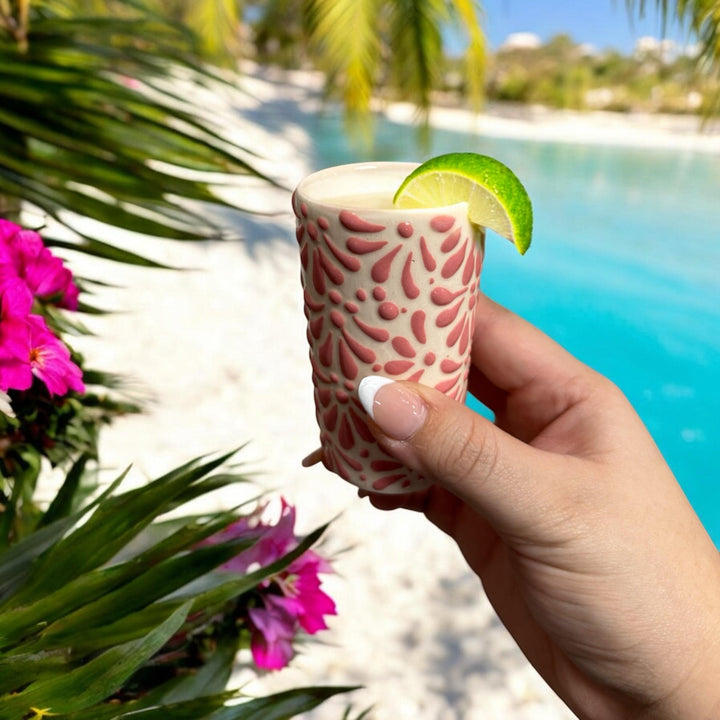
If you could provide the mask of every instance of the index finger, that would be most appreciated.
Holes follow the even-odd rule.
[[[479,371],[479,376],[492,387],[510,394],[535,383],[547,385],[566,382],[572,377],[589,375],[592,371],[539,329],[479,292],[471,355],[473,364]],[[488,387],[488,396],[493,394]]]

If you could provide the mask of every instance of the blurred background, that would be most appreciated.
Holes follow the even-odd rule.
[[[641,414],[715,542],[720,543],[720,382],[720,129],[715,118],[720,94],[720,46],[716,5],[705,2],[555,2],[551,0],[272,0],[242,3],[237,0],[0,0],[0,213],[43,228],[44,236],[67,257],[74,272],[93,280],[94,303],[113,314],[86,317],[91,334],[77,340],[92,363],[127,376],[137,392],[150,400],[143,414],[120,419],[101,436],[102,471],[109,476],[132,461],[138,484],[192,455],[250,442],[243,455],[262,486],[276,488],[298,505],[299,521],[306,529],[335,517],[327,543],[337,557],[337,573],[327,582],[340,610],[326,638],[310,645],[288,670],[261,680],[268,688],[309,681],[363,683],[357,706],[375,705],[371,717],[420,720],[571,717],[528,666],[496,619],[450,544],[414,516],[381,514],[359,502],[354,491],[320,467],[300,469],[300,459],[317,445],[290,191],[305,174],[327,165],[371,159],[420,161],[441,152],[472,151],[494,155],[515,170],[532,198],[536,216],[533,246],[524,258],[498,236],[488,239],[482,291],[530,320],[621,387]],[[311,717],[340,717],[332,702]],[[239,498],[216,497],[217,506],[230,506]]]

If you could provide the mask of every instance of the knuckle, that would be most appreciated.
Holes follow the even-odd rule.
[[[445,479],[474,477],[478,479],[488,477],[494,473],[498,463],[498,450],[496,438],[493,433],[482,427],[480,423],[469,421],[460,426],[453,429],[446,442],[441,443],[439,448],[436,466],[436,472]]]

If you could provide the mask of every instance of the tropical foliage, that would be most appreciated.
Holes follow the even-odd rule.
[[[351,690],[346,687],[300,688],[261,698],[243,698],[240,692],[226,689],[239,650],[252,642],[255,661],[264,667],[277,667],[277,626],[293,615],[300,624],[282,638],[281,656],[287,661],[296,632],[322,630],[325,615],[334,613],[334,605],[320,589],[318,574],[330,570],[326,560],[310,549],[322,535],[324,527],[299,540],[293,533],[294,510],[284,503],[277,522],[260,522],[263,506],[212,513],[177,515],[194,499],[248,479],[226,456],[194,459],[142,487],[118,493],[122,475],[94,500],[83,503],[77,496],[82,470],[75,467],[33,530],[0,554],[0,720],[52,716],[69,720],[107,720],[124,718],[216,720],[283,719],[311,709],[333,695]]]
[[[487,94],[489,99],[540,104],[557,108],[686,113],[701,113],[710,109],[712,99],[720,87],[720,78],[715,79],[698,67],[697,58],[684,54],[668,57],[663,51],[663,45],[627,56],[616,51],[590,52],[566,35],[559,35],[539,47],[528,48],[516,47],[500,48],[490,60]]]
[[[716,0],[676,0],[672,2],[664,0],[626,0],[626,6],[630,12],[636,12],[642,17],[646,11],[648,6],[652,4],[660,11],[664,22],[675,17],[679,22],[697,37],[700,45],[699,58],[706,63],[716,76],[720,76],[720,2]]]
[[[257,717],[287,719],[348,688],[304,688],[230,705],[239,693],[225,690],[239,650],[248,645],[257,669],[278,670],[290,662],[298,633],[314,634],[327,627],[325,617],[335,614],[335,602],[322,590],[320,575],[332,571],[328,561],[312,549],[323,528],[304,539],[295,536],[295,509],[283,501],[275,518],[267,518],[267,501],[246,503],[234,510],[178,516],[177,512],[202,495],[248,480],[228,463],[232,455],[192,461],[143,486],[116,495],[122,476],[97,496],[97,437],[101,425],[129,407],[87,389],[103,375],[85,369],[82,357],[71,351],[64,334],[77,323],[66,316],[80,310],[82,293],[68,267],[45,246],[39,234],[0,218],[0,630],[0,720],[53,716],[77,720],[100,720],[132,716],[226,720]],[[49,465],[66,472],[50,503],[36,501],[38,483]]]
[[[139,407],[116,389],[120,380],[88,367],[69,341],[73,334],[85,332],[80,313],[99,312],[84,299],[96,283],[73,276],[54,248],[73,248],[113,260],[154,265],[144,254],[108,244],[106,226],[119,227],[145,242],[152,238],[195,239],[223,237],[228,230],[211,219],[222,204],[216,185],[239,174],[272,183],[257,170],[256,149],[230,139],[218,120],[195,103],[199,89],[229,87],[235,77],[204,63],[208,58],[230,64],[251,46],[256,58],[287,55],[295,65],[310,63],[326,72],[329,92],[336,89],[352,117],[368,111],[372,96],[386,87],[428,109],[432,90],[441,84],[443,29],[456,22],[467,32],[467,53],[461,65],[464,92],[477,100],[482,96],[485,47],[478,0],[150,0],[0,0],[0,581],[0,720],[56,716],[70,720],[126,718],[216,720],[290,718],[349,688],[303,688],[253,700],[225,688],[241,648],[260,669],[280,668],[292,659],[298,634],[316,634],[335,610],[319,579],[331,566],[314,548],[324,528],[302,539],[294,534],[295,510],[283,502],[276,519],[267,518],[265,499],[224,512],[197,514],[189,503],[210,493],[248,480],[227,456],[196,459],[139,488],[119,492],[122,477],[99,493],[95,476],[98,434],[103,423]],[[718,0],[677,0],[676,11],[703,42],[703,60],[718,73]],[[52,468],[63,479],[50,503],[39,503],[35,493],[42,474]],[[42,235],[16,225],[21,216],[35,218]],[[645,0],[627,0],[628,6],[643,12]],[[666,15],[673,11],[667,1],[656,0]]]
[[[68,344],[68,334],[85,332],[84,327],[75,317],[79,311],[90,311],[69,268],[45,246],[40,235],[0,217],[0,549],[16,542],[42,522],[42,512],[33,499],[41,473],[50,466],[68,469],[75,462],[75,468],[69,474],[79,497],[92,488],[82,486],[81,478],[89,478],[88,459],[97,459],[98,436],[101,427],[119,414],[136,411],[138,407],[121,393],[109,390],[119,384],[117,378],[85,367],[84,359]],[[69,496],[64,502],[73,503]]]
[[[116,495],[116,485],[97,495],[97,439],[102,424],[139,407],[109,391],[122,381],[87,367],[67,337],[85,331],[79,313],[99,312],[85,301],[86,293],[103,283],[75,277],[48,246],[76,248],[109,259],[152,265],[151,260],[106,243],[106,224],[145,238],[193,239],[222,236],[210,220],[209,206],[223,203],[212,192],[216,183],[240,173],[269,182],[251,167],[252,151],[228,140],[209,114],[201,114],[193,103],[194,88],[226,81],[193,61],[191,33],[131,0],[109,7],[91,0],[0,0],[0,302],[0,547],[0,711],[0,718],[59,716],[78,719],[124,717],[129,714],[168,718],[288,718],[311,708],[345,688],[306,688],[234,704],[238,694],[225,688],[239,648],[249,646],[258,669],[279,669],[291,659],[297,634],[319,632],[335,605],[321,589],[319,575],[330,570],[327,561],[310,549],[320,531],[302,541],[293,534],[294,510],[285,505],[277,523],[266,522],[253,510],[177,517],[178,510],[195,498],[242,479],[216,461],[194,461],[139,489]],[[66,476],[49,504],[37,501],[37,489],[52,467]],[[21,216],[52,222],[41,236],[12,222]]]
[[[664,0],[630,0],[626,0],[626,6],[630,12],[636,12],[641,16],[645,13],[648,6],[653,4],[660,12],[665,23],[672,18],[676,19],[691,33],[698,38],[699,45],[698,64],[706,70],[715,80],[720,81],[720,0]],[[720,111],[720,90],[716,90],[712,96],[708,113]]]
[[[213,184],[238,174],[260,175],[251,166],[252,151],[228,140],[210,118],[200,116],[193,104],[193,87],[222,80],[193,61],[191,32],[131,0],[124,0],[114,15],[91,13],[90,3],[72,0],[37,0],[14,3],[0,0],[0,162],[0,211],[9,219],[17,219],[20,199],[30,209],[72,231],[70,238],[53,230],[45,235],[54,246],[69,246],[111,259],[149,264],[143,257],[111,246],[103,238],[103,230],[78,220],[86,218],[147,236],[177,239],[220,237],[223,232],[208,219],[207,204],[224,204],[213,191]]]
[[[317,67],[326,73],[328,93],[339,95],[350,115],[368,112],[372,97],[390,88],[397,94],[416,103],[425,110],[429,107],[432,90],[440,85],[443,54],[443,33],[449,26],[464,34],[467,40],[463,68],[468,95],[476,106],[483,96],[486,45],[481,23],[481,4],[476,0],[271,0],[256,2],[237,0],[195,0],[191,3],[174,0],[155,0],[157,5],[198,31],[206,56],[218,60],[238,52],[253,53],[261,60],[280,61],[291,67]]]
[[[235,0],[200,0],[191,3],[161,0],[0,0],[0,137],[0,213],[16,221],[21,207],[37,210],[40,224],[49,218],[72,233],[46,232],[46,239],[55,246],[69,246],[111,259],[153,265],[145,256],[107,244],[97,226],[81,221],[88,218],[149,237],[180,239],[221,238],[229,229],[213,222],[207,206],[226,204],[213,189],[215,184],[239,174],[270,181],[253,166],[254,149],[229,140],[222,127],[193,103],[196,87],[224,82],[219,74],[196,60],[201,51],[207,59],[235,62],[239,48],[238,35],[245,13],[252,16],[259,47],[286,41],[285,33],[298,30],[291,40],[327,73],[328,88],[338,88],[350,115],[367,113],[372,92],[389,83],[426,109],[429,105],[431,89],[437,85],[442,51],[441,28],[455,17],[468,32],[467,71],[469,93],[477,101],[482,95],[485,49],[476,0],[287,0],[244,4]]]

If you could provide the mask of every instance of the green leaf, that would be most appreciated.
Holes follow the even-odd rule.
[[[304,712],[308,712],[321,704],[331,697],[356,690],[359,686],[341,686],[337,687],[313,687],[294,689],[255,699],[231,707],[227,707],[217,711],[207,718],[207,720],[286,720]],[[142,714],[137,719],[144,718]]]
[[[37,681],[18,694],[0,697],[0,720],[16,720],[24,715],[30,707],[47,708],[56,713],[66,713],[78,711],[99,702],[115,692],[132,673],[159,650],[181,627],[187,616],[190,604],[186,603],[170,614],[164,622],[143,638],[112,648],[87,663],[59,677]]]
[[[235,452],[231,452],[204,463],[197,458],[145,486],[106,499],[97,508],[88,521],[52,547],[34,568],[27,584],[11,601],[12,607],[24,604],[39,592],[46,594],[60,587],[81,574],[101,565],[109,560],[133,538],[156,518],[170,508],[176,496],[195,482],[224,463]]]
[[[203,696],[177,703],[159,705],[152,707],[142,707],[147,705],[145,697],[140,701],[115,706],[114,713],[98,715],[89,713],[75,714],[64,716],[60,720],[103,720],[111,718],[117,720],[135,718],[146,720],[197,720],[211,717],[214,711],[224,706],[226,702],[236,696],[238,692],[230,691],[220,694]],[[92,712],[97,713],[103,709],[93,708]]]
[[[99,258],[142,267],[160,269],[171,269],[168,265],[157,262],[133,252],[117,247],[85,235],[80,235],[78,241],[68,241],[55,238],[44,234],[43,239],[48,246],[81,251],[88,255]]]
[[[71,527],[106,498],[110,496],[123,479],[124,473],[112,483],[96,500],[69,518],[58,520],[27,536],[0,554],[0,609],[4,610],[9,604],[7,600],[28,575],[33,564],[40,555],[57,544]]]
[[[90,628],[85,632],[71,638],[73,658],[83,657],[98,651],[143,637],[153,628],[160,624],[167,615],[182,604],[183,600],[161,603],[153,603],[139,610],[135,610],[116,621],[100,627]],[[41,648],[45,645],[52,647],[53,643],[42,639],[38,642],[31,642],[27,645],[19,646],[22,651],[29,649],[33,652],[42,652]],[[57,645],[63,647],[62,637]]]
[[[442,58],[442,40],[439,28],[448,21],[446,5],[443,0],[396,0],[393,4],[393,10],[391,22],[391,44],[397,54],[394,66],[396,83],[405,95],[417,97],[422,110],[430,106],[430,92],[436,86]]]
[[[174,591],[222,564],[253,544],[251,540],[237,540],[231,542],[200,548],[192,552],[175,557],[163,562],[115,590],[81,607],[50,625],[32,646],[33,650],[56,647],[66,644],[82,647],[84,638],[90,629],[102,627],[145,607],[156,600],[169,595]]]
[[[346,109],[351,112],[366,112],[371,98],[380,57],[380,40],[378,26],[378,15],[380,8],[379,0],[311,0],[308,4],[312,21],[312,47],[319,56],[322,65],[333,73],[332,77],[341,77],[342,87],[341,92]]]
[[[212,190],[220,175],[251,175],[263,182],[274,182],[252,165],[253,152],[231,139],[214,117],[193,107],[191,90],[201,84],[230,85],[210,67],[203,67],[192,57],[193,33],[136,3],[124,1],[122,16],[77,17],[55,0],[31,4],[27,53],[19,53],[15,44],[0,36],[0,136],[13,140],[0,144],[0,193],[24,200],[71,230],[73,214],[154,237],[197,239],[222,236],[204,205],[233,207]],[[106,244],[101,230],[89,232],[75,244],[76,249],[120,261],[152,265],[152,261]],[[143,78],[134,88],[124,83],[127,77]]]
[[[137,707],[145,702],[129,703],[127,708],[116,707],[115,714],[106,714],[104,707],[95,710],[99,713],[96,717],[86,712],[63,716],[63,720],[200,720],[286,720],[313,709],[335,695],[346,693],[356,690],[357,686],[339,686],[337,687],[311,687],[295,689],[223,707],[223,705],[237,693],[228,693],[206,696],[194,699],[144,708]]]
[[[199,612],[206,609],[216,608],[228,601],[254,588],[264,580],[284,570],[291,562],[299,557],[318,541],[327,528],[326,524],[306,536],[293,550],[274,562],[244,576],[226,579],[225,573],[219,573],[209,574],[197,581],[174,593],[169,599],[183,598],[193,600],[192,613]]]
[[[74,508],[74,503],[77,492],[80,486],[87,462],[89,458],[88,454],[83,454],[74,463],[67,474],[65,480],[53,499],[50,505],[42,517],[39,527],[44,527],[55,521],[70,515]]]
[[[42,594],[33,602],[0,615],[0,647],[6,647],[39,631],[42,638],[31,645],[33,652],[42,648],[62,646],[72,634],[72,627],[81,628],[78,638],[71,640],[76,653],[107,647],[111,633],[101,633],[96,640],[91,630],[98,625],[108,625],[180,587],[197,576],[221,564],[252,544],[252,540],[237,541],[189,552],[197,543],[226,527],[235,517],[230,513],[223,513],[204,524],[188,524],[126,562],[80,575],[52,593]],[[128,640],[127,629],[121,628],[125,635],[122,640]],[[21,651],[28,652],[27,644]]]
[[[181,676],[175,680],[165,684],[152,693],[152,704],[166,706],[170,704],[182,703],[193,699],[222,693],[229,681],[232,674],[235,657],[239,648],[239,636],[225,635],[220,637],[208,660],[195,672],[189,675]]]
[[[47,651],[9,656],[0,655],[0,695],[8,693],[35,681],[64,674],[68,670],[70,659],[70,651],[67,647],[59,650]]]

